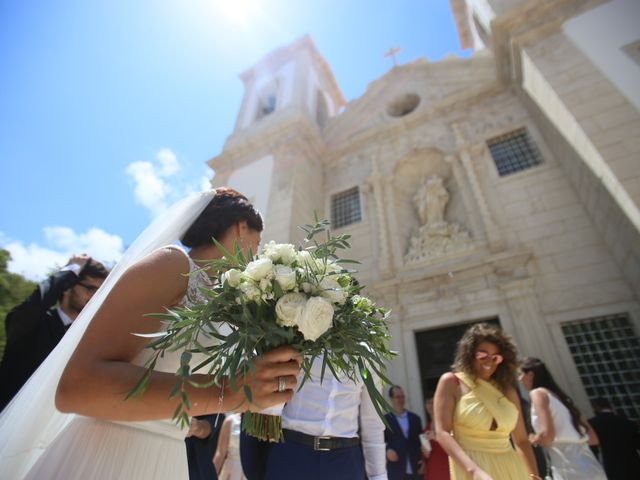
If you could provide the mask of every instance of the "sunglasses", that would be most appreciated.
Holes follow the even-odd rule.
[[[490,354],[486,352],[482,351],[479,351],[475,353],[475,358],[480,361],[484,361],[490,358],[492,362],[496,364],[497,365],[503,362],[504,359],[502,355],[498,354]]]

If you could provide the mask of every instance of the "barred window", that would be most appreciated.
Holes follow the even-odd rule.
[[[331,215],[333,228],[338,228],[361,221],[361,212],[359,192],[358,187],[355,187],[332,196],[331,201]]]
[[[634,331],[627,313],[606,316],[565,323],[561,327],[590,401],[599,397],[606,398],[617,412],[625,415],[629,418],[636,421],[640,420],[640,341]]]
[[[497,168],[500,176],[504,176],[531,168],[538,165],[542,164],[542,158],[538,149],[525,128],[522,128],[488,140],[487,143]]]

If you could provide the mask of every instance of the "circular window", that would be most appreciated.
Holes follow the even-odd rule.
[[[417,94],[413,93],[407,93],[409,94],[404,94],[396,98],[388,104],[386,110],[387,114],[393,117],[401,117],[407,115],[415,110],[418,106],[420,102],[420,98]]]

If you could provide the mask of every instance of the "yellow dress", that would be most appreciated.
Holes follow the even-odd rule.
[[[520,456],[510,444],[510,433],[515,429],[518,418],[518,408],[492,383],[479,379],[474,379],[469,375],[462,373],[456,373],[457,377],[469,387],[470,391],[461,397],[454,410],[453,429],[453,437],[475,463],[495,480],[528,480],[528,471]],[[450,458],[449,460],[451,480],[472,479],[465,470]],[[494,420],[498,428],[491,429]]]

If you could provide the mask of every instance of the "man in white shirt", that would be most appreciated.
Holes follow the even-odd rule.
[[[384,423],[376,412],[364,384],[361,380],[353,382],[346,378],[336,379],[327,368],[321,384],[320,377],[322,358],[317,358],[312,366],[311,377],[284,407],[281,415],[285,442],[270,445],[265,465],[264,477],[249,472],[247,467],[257,460],[246,458],[247,449],[241,446],[242,461],[248,480],[257,480],[263,478],[267,480],[294,479],[317,480],[345,480],[364,479],[365,475],[370,480],[387,480],[385,465]],[[242,436],[241,443],[248,439]],[[298,381],[302,381],[302,372]]]
[[[421,459],[419,435],[423,431],[420,418],[415,414],[405,409],[405,394],[400,386],[395,385],[389,389],[389,394],[392,411],[385,415],[390,428],[385,429],[384,433],[386,446],[387,471],[389,480],[418,480]]]

